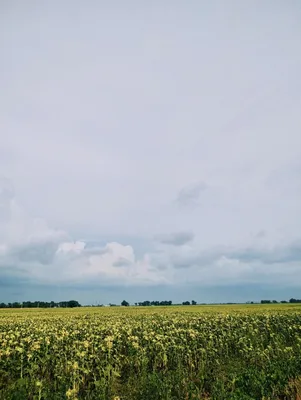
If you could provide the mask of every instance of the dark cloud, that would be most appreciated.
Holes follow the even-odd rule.
[[[183,254],[180,253],[172,256],[169,260],[169,262],[175,269],[183,269],[193,267],[208,267],[223,257],[229,260],[236,260],[246,264],[250,263],[259,263],[269,265],[283,263],[281,264],[296,262],[301,262],[301,242],[295,242],[284,246],[280,246],[272,248],[253,248],[251,247],[238,249],[224,248],[219,248],[206,251],[195,252]]]
[[[163,244],[165,244],[177,246],[181,246],[186,244],[190,242],[194,239],[194,235],[193,232],[188,232],[182,231],[184,232],[176,232],[167,234],[159,235],[155,237],[155,240]]]
[[[31,242],[21,246],[15,247],[9,251],[8,256],[17,261],[21,263],[31,263],[29,262],[39,263],[44,265],[48,265],[52,263],[54,259],[59,243],[55,241],[43,241],[41,242]]]
[[[181,189],[178,194],[177,197],[176,201],[179,206],[186,207],[194,206],[198,205],[198,203],[200,199],[201,193],[208,189],[208,185],[204,182],[199,182],[187,186]]]
[[[197,261],[196,263],[190,259],[185,260],[185,259],[183,260],[175,260],[173,263],[173,267],[177,269],[184,269],[189,268],[197,264]]]
[[[161,285],[149,287],[139,287],[103,286],[97,282],[92,285],[64,285],[60,287],[49,285],[40,285],[16,283],[11,282],[10,286],[1,287],[0,294],[0,302],[9,302],[29,300],[30,301],[57,301],[68,300],[74,298],[82,304],[108,304],[110,303],[119,304],[124,298],[132,304],[138,301],[143,301],[147,299],[163,300],[170,299],[175,303],[194,299],[199,303],[206,302],[210,303],[223,302],[244,302],[250,300],[255,301],[259,301],[266,298],[279,300],[289,300],[291,297],[298,298],[300,291],[300,286],[283,287],[283,285],[267,284],[235,284],[226,286],[218,285],[213,285],[200,289],[199,284],[193,285]]]
[[[266,231],[262,229],[263,230],[258,231],[255,235],[255,237],[260,239],[261,238],[267,237],[266,236]]]
[[[239,260],[243,262],[261,262],[265,264],[287,263],[292,262],[301,261],[301,242],[295,242],[285,246],[280,246],[269,249],[259,249],[247,248],[236,251],[226,253],[225,256],[230,259],[235,259]]]
[[[200,253],[192,254],[181,255],[174,257],[173,256],[172,264],[174,268],[179,269],[183,269],[193,267],[193,266],[202,267],[210,266],[219,256],[217,256],[217,254],[206,252],[198,252]]]
[[[133,264],[132,261],[127,259],[123,257],[121,257],[113,263],[113,266],[116,267],[127,267],[132,265]]]
[[[6,264],[6,265],[0,263],[0,285],[1,289],[0,292],[1,292],[3,288],[8,288],[21,286],[26,285],[29,281],[30,283],[30,274],[25,270],[21,268]]]
[[[111,249],[107,247],[99,246],[92,246],[94,247],[85,246],[84,251],[83,249],[83,254],[86,256],[101,255],[106,254],[112,251],[111,250]]]

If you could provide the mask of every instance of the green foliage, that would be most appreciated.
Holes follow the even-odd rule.
[[[64,301],[56,303],[57,302],[50,301],[52,302],[36,301],[32,302],[30,301],[26,301],[22,303],[15,302],[6,304],[7,303],[0,303],[0,308],[58,308],[56,307],[68,308],[81,307],[81,306],[78,301],[74,300],[70,300],[68,301]]]

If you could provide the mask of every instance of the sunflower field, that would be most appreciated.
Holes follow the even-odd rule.
[[[45,399],[150,400],[226,399],[251,400],[301,399],[301,305],[255,306],[215,306],[163,307],[128,307],[33,310],[0,310],[0,399],[40,400]]]

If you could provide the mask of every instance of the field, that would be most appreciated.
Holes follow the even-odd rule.
[[[301,305],[279,305],[148,307],[117,307],[105,308],[0,310],[0,399],[55,399],[142,400],[235,399],[239,400],[264,399],[301,399]]]

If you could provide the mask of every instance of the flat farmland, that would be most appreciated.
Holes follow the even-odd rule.
[[[0,399],[75,399],[134,400],[225,399],[250,400],[301,399],[301,304],[272,304],[268,305],[232,305],[145,307],[95,307],[72,309],[0,309]]]

